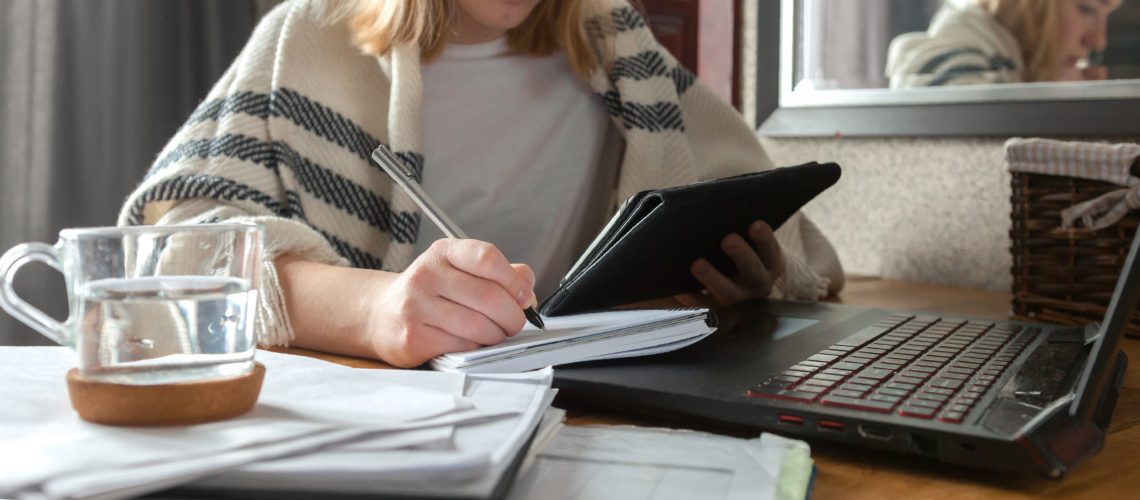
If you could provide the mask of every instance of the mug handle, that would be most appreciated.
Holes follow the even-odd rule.
[[[63,273],[59,257],[55,247],[41,243],[25,243],[13,247],[0,257],[0,278],[2,282],[0,289],[0,306],[10,314],[52,340],[62,345],[68,345],[67,331],[62,324],[22,299],[16,294],[13,284],[16,271],[23,265],[33,261],[42,262]]]

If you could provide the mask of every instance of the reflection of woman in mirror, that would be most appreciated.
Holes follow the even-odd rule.
[[[886,71],[892,88],[923,87],[950,85],[1104,79],[1107,72],[1094,61],[1106,47],[1107,17],[1123,0],[948,0],[934,17],[928,31],[903,34],[895,38],[890,46]]]

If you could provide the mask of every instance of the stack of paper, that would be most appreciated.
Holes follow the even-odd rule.
[[[256,358],[268,368],[258,405],[248,415],[222,422],[173,428],[117,428],[82,422],[70,407],[63,377],[75,361],[73,353],[64,348],[0,347],[0,446],[0,498],[120,498],[160,490],[229,471],[212,486],[239,486],[243,478],[257,478],[259,491],[271,484],[291,486],[290,477],[317,482],[322,491],[346,490],[375,493],[400,493],[434,488],[442,494],[470,491],[473,497],[485,497],[498,485],[553,397],[549,371],[517,376],[476,379],[458,374],[388,370],[359,370],[308,358],[259,351]]]
[[[698,498],[705,499],[765,499],[800,500],[809,497],[814,468],[808,444],[766,433],[755,439],[744,439],[692,431],[621,426],[577,426],[547,425],[561,419],[552,418],[545,421],[509,496],[510,500],[552,500],[584,498],[600,500],[628,500],[632,498],[651,500]]]
[[[507,418],[496,418],[453,427],[446,433],[437,433],[432,440],[395,447],[375,439],[333,446],[319,452],[297,457],[253,464],[231,472],[197,481],[193,486],[227,490],[255,490],[260,493],[285,492],[302,492],[344,494],[389,494],[401,497],[487,498],[501,496],[509,486],[509,475],[521,460],[524,449],[557,392],[550,388],[552,371],[548,369],[519,375],[477,375],[469,376],[464,395],[490,417],[509,412]]]
[[[706,337],[716,329],[715,316],[705,308],[661,310],[622,310],[545,318],[546,333],[528,324],[518,335],[500,344],[463,352],[442,355],[432,360],[431,365],[435,370],[471,373],[512,373],[567,363],[647,355],[671,351],[690,345]]]

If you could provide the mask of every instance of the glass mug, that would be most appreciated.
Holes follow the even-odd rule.
[[[256,343],[255,324],[261,265],[262,228],[254,224],[198,224],[188,225],[113,227],[63,229],[56,244],[28,243],[15,246],[0,257],[0,304],[6,312],[58,343],[71,347],[78,353],[78,369],[83,376],[98,381],[141,385],[172,383],[244,375],[252,370]],[[22,265],[34,261],[44,262],[64,274],[69,304],[67,321],[61,323],[17,296],[13,287],[14,274]]]

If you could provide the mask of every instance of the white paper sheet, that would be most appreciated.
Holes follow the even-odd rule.
[[[552,370],[545,370],[520,374],[469,376],[465,395],[480,409],[515,413],[509,418],[490,420],[456,427],[451,447],[447,449],[364,450],[336,447],[306,456],[253,464],[220,475],[199,479],[192,486],[214,490],[248,489],[265,491],[267,487],[294,492],[307,491],[328,494],[368,493],[372,494],[485,498],[489,496],[535,429],[556,393],[550,389]]]
[[[0,497],[41,494],[56,496],[86,496],[138,494],[258,460],[317,449],[322,446],[377,433],[454,425],[471,420],[483,421],[512,412],[499,408],[475,408],[470,400],[461,396],[466,381],[462,375],[438,373],[353,369],[309,358],[259,351],[256,358],[268,367],[259,403],[248,415],[222,422],[174,428],[120,428],[96,425],[81,421],[69,406],[64,377],[75,356],[65,348],[0,347],[0,400],[6,403],[0,407]]]
[[[552,500],[586,498],[601,500],[628,500],[633,498],[650,500],[683,499],[772,499],[776,494],[785,454],[792,448],[807,448],[806,443],[769,434],[753,439],[743,439],[691,431],[629,427],[587,426],[562,426],[543,448],[532,450],[528,465],[517,480],[508,498],[512,500]]]
[[[627,310],[549,318],[547,324],[548,334],[528,329],[501,344],[463,352],[446,354],[432,360],[431,365],[436,370],[470,373],[502,373],[524,371],[543,367],[587,360],[644,355],[675,350],[700,340],[716,329],[705,324],[708,311],[703,309],[677,309],[673,310]]]

